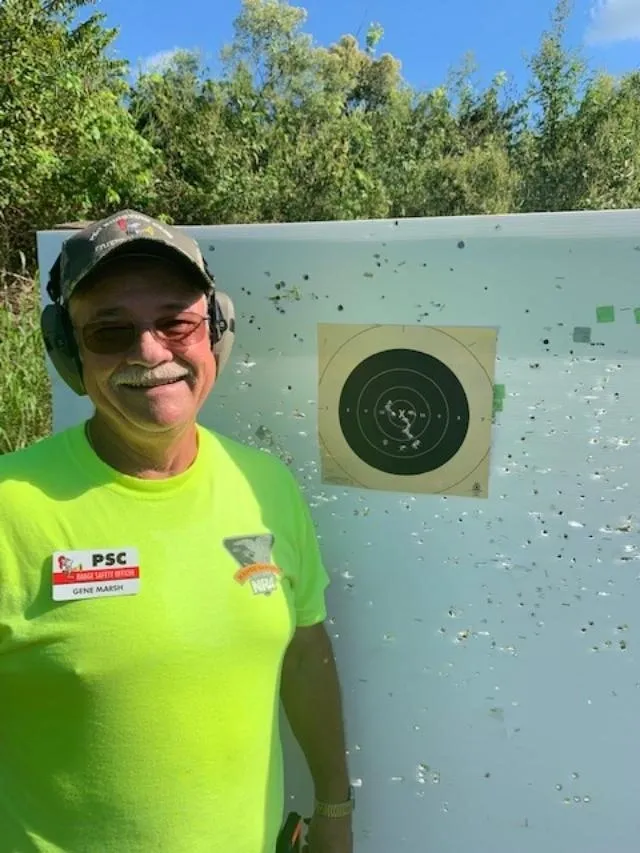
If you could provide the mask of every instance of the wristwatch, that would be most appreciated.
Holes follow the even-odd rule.
[[[348,794],[348,798],[345,802],[337,804],[330,804],[321,802],[317,800],[315,802],[315,813],[321,816],[332,818],[340,818],[350,816],[355,808],[355,797],[353,787],[349,785]]]

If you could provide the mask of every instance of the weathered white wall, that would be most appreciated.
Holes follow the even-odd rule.
[[[640,813],[637,807],[640,701],[636,622],[640,601],[638,532],[640,452],[637,429],[640,390],[640,211],[300,225],[189,228],[204,250],[221,286],[233,296],[238,312],[237,349],[203,413],[202,421],[245,442],[269,448],[291,462],[312,506],[333,580],[330,596],[331,625],[344,686],[352,776],[357,787],[356,840],[361,853],[461,853],[470,849],[479,853],[631,853],[639,848]],[[492,433],[490,492],[487,500],[346,489],[321,483],[317,431],[317,325],[321,323],[408,324],[499,327],[495,382],[505,386],[504,410],[496,415]],[[56,431],[86,417],[91,410],[52,374]],[[291,788],[299,807],[306,807],[310,788],[297,752],[289,743]],[[66,233],[48,231],[37,236],[43,279]],[[615,322],[599,323],[597,308],[614,307]]]

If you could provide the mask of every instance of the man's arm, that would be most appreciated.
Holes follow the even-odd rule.
[[[315,626],[297,628],[284,660],[281,684],[281,696],[284,708],[292,730],[305,756],[314,783],[316,800],[329,804],[343,804],[349,799],[349,778],[346,757],[345,739],[340,688],[332,646],[324,626],[321,622]]]

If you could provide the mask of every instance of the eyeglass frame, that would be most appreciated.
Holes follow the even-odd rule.
[[[163,316],[151,322],[137,322],[132,320],[108,322],[94,321],[87,323],[80,327],[72,326],[80,335],[87,350],[97,355],[121,355],[127,352],[139,338],[142,332],[150,330],[155,340],[172,349],[186,349],[202,340],[201,337],[182,348],[182,342],[201,330],[202,326],[210,321],[210,316],[188,311],[182,311],[177,314]],[[87,329],[111,326],[133,326],[133,336],[128,348],[106,352],[93,350],[87,343]],[[159,338],[157,324],[167,320],[174,319],[186,315],[193,317],[198,317],[199,321],[185,337],[176,341],[170,341]]]

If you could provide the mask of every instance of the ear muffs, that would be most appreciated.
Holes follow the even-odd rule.
[[[69,387],[79,396],[86,396],[86,391],[82,377],[82,367],[67,310],[56,303],[45,307],[41,315],[40,322],[41,332],[47,353],[58,374]]]
[[[87,392],[83,381],[83,369],[68,311],[59,301],[59,272],[60,266],[58,258],[51,271],[47,291],[54,303],[43,308],[40,319],[41,332],[47,353],[56,371],[63,381],[79,396],[86,396]],[[232,300],[225,292],[215,292],[209,300],[209,321],[211,346],[217,362],[217,376],[221,374],[231,353],[235,338],[235,311]]]
[[[214,316],[212,317],[210,308],[210,328],[215,337],[213,344],[213,350],[217,363],[217,375],[219,376],[223,370],[231,353],[235,339],[235,310],[231,298],[225,292],[217,292],[212,300]]]

